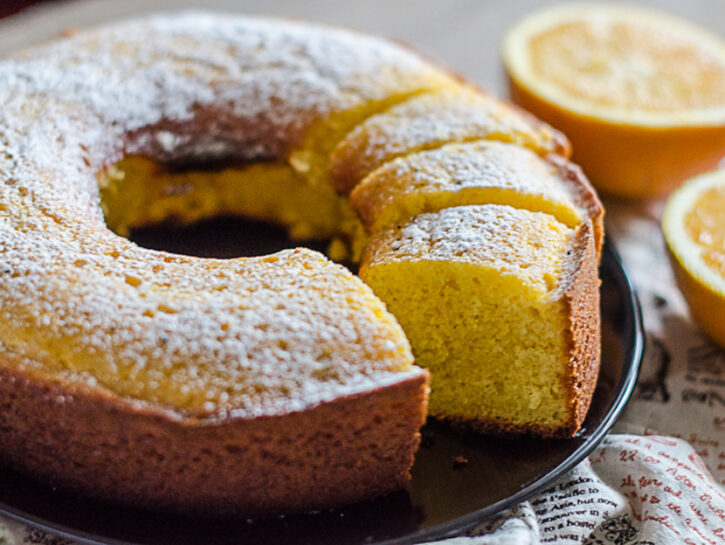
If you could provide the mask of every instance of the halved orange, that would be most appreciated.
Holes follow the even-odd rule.
[[[686,21],[642,7],[596,4],[564,4],[542,9],[523,18],[510,29],[503,42],[503,57],[513,100],[566,134],[573,144],[573,159],[581,165],[594,184],[605,192],[626,197],[652,197],[667,194],[683,180],[714,167],[725,154],[725,40]]]
[[[725,347],[725,170],[718,170],[689,180],[673,193],[667,203],[663,215],[662,226],[677,282],[690,307],[692,315],[704,331],[718,343]]]

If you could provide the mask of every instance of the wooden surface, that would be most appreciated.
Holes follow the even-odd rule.
[[[354,2],[339,0],[68,0],[41,3],[17,15],[0,21],[0,55],[57,35],[66,28],[88,26],[138,13],[194,7],[292,17],[347,26],[405,41],[430,54],[492,91],[504,95],[503,80],[497,47],[506,28],[521,15],[551,1],[523,0],[362,0]],[[703,24],[721,35],[725,32],[725,0],[646,0],[635,3],[661,8]]]

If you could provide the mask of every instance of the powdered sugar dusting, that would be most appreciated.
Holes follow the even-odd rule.
[[[412,172],[420,182],[429,185],[454,185],[461,188],[470,187],[503,187],[518,192],[546,196],[553,201],[558,201],[574,207],[571,197],[559,179],[557,169],[539,158],[535,153],[518,146],[494,142],[481,142],[445,146],[438,149],[409,156],[408,160],[396,161],[390,164],[390,168],[394,169],[396,176],[404,176]]]
[[[24,52],[0,64],[0,344],[3,361],[40,372],[51,371],[120,394],[203,415],[280,414],[421,373],[411,366],[411,352],[399,326],[362,282],[318,254],[302,249],[266,257],[225,261],[194,259],[141,249],[107,230],[98,201],[97,171],[128,153],[140,152],[158,159],[194,156],[273,157],[290,148],[323,116],[388,96],[409,76],[431,69],[412,54],[380,40],[314,26],[234,16],[189,13],[122,23]]]
[[[530,206],[537,211],[545,211],[556,216],[558,220],[572,227],[579,224],[587,215],[588,211],[569,181],[562,178],[558,167],[542,159],[530,150],[515,145],[489,141],[477,141],[471,143],[447,145],[437,149],[410,154],[385,164],[357,186],[351,195],[351,202],[360,213],[365,223],[380,228],[377,222],[388,210],[396,206],[404,210],[406,200],[419,201],[425,195],[458,195],[458,200],[443,199],[442,206],[451,206],[457,204],[486,204],[490,202],[482,199],[491,198],[492,193],[480,193],[477,198],[472,190],[500,190],[497,194],[499,198],[506,198],[508,203],[513,204],[517,195],[519,208]],[[391,219],[397,221],[397,215]]]
[[[548,127],[527,117],[492,97],[467,89],[456,89],[420,95],[370,118],[351,131],[332,156],[332,171],[341,178],[337,184],[349,190],[368,174],[387,161],[421,150],[434,149],[449,143],[485,139],[511,141],[543,153],[560,151],[558,135]]]
[[[361,270],[398,261],[439,261],[449,263],[468,263],[478,267],[497,270],[504,275],[513,275],[544,293],[557,288],[568,279],[561,273],[566,270],[567,252],[571,248],[574,232],[547,214],[517,209],[507,205],[471,205],[444,209],[439,212],[419,215],[400,227],[381,232],[371,238],[363,258]],[[552,286],[551,278],[557,279],[557,284]]]

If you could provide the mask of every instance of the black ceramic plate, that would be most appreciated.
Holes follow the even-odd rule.
[[[286,544],[306,545],[409,544],[454,535],[527,498],[548,486],[581,461],[601,440],[621,412],[634,387],[643,348],[643,333],[638,303],[614,248],[606,243],[601,266],[603,335],[602,368],[594,399],[583,429],[574,439],[562,440],[502,439],[461,433],[433,421],[423,429],[423,444],[416,458],[412,480],[407,489],[380,499],[329,512],[275,518],[263,521],[198,519],[145,512],[71,496],[0,467],[0,513],[84,543],[157,545]],[[204,256],[228,256],[263,253],[290,246],[283,233],[241,220],[214,220],[186,230],[157,229],[135,233],[135,240],[145,246]],[[455,463],[458,456],[466,459],[466,464]]]

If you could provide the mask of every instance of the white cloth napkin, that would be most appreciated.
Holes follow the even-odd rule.
[[[469,532],[466,536],[439,542],[443,545],[484,545],[495,544],[528,545],[550,543],[580,543],[590,545],[640,545],[677,543],[714,544],[725,542],[725,491],[717,483],[693,448],[685,441],[671,437],[654,435],[611,434],[589,458],[556,484],[531,500],[523,503]]]

